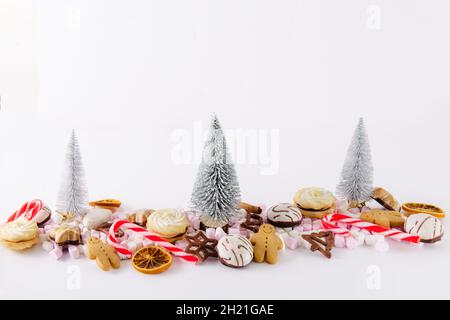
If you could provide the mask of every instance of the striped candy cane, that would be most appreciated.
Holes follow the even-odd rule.
[[[150,233],[147,229],[141,227],[126,220],[116,220],[111,226],[109,232],[108,241],[110,245],[114,247],[116,251],[124,255],[128,258],[131,258],[132,252],[127,249],[119,243],[115,236],[116,232],[120,229],[126,230],[130,230],[143,236],[157,245],[166,249],[172,254],[185,260],[189,262],[198,262],[198,258],[186,253],[181,249],[161,238],[155,235]]]
[[[18,210],[11,216],[9,218],[6,222],[11,222],[15,220],[21,216],[24,215],[26,216],[28,220],[31,220],[43,209],[44,205],[42,201],[37,199],[26,203]]]
[[[345,224],[354,226],[359,228],[391,238],[395,240],[408,242],[416,244],[420,242],[420,237],[411,235],[394,229],[386,229],[382,227],[375,224],[369,223],[362,220],[351,217],[343,214],[335,213],[336,214],[331,214],[323,218],[322,222],[322,226],[326,229],[331,231],[336,234],[344,236],[348,236],[350,232],[346,229],[340,228],[337,225],[338,222]]]

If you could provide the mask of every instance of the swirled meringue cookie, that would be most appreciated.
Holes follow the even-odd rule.
[[[300,210],[303,215],[310,218],[322,219],[325,216],[335,211],[335,207],[336,199],[334,195],[329,191],[322,188],[311,187],[313,188],[305,188],[300,190],[295,194],[294,198],[294,202]]]
[[[39,242],[39,231],[37,223],[34,221],[30,221],[25,217],[21,217],[16,220],[5,224],[0,227],[0,242],[7,247],[14,250],[23,250],[31,247]]]
[[[178,210],[172,209],[162,209],[156,211],[149,216],[147,220],[146,226],[149,231],[169,241],[170,242],[174,242],[181,239],[185,235],[187,231],[189,226],[189,222],[185,213]]]

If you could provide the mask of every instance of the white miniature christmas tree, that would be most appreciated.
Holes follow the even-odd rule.
[[[373,189],[373,168],[368,137],[363,119],[361,118],[353,136],[351,144],[348,150],[347,155],[341,175],[341,180],[337,188],[338,195],[348,201],[351,207],[359,207],[363,206],[365,202],[369,200]]]
[[[227,146],[224,134],[217,117],[214,114],[211,125],[209,136],[204,146],[202,163],[200,165],[191,200],[194,209],[200,212],[200,221],[207,227],[215,228],[222,227],[228,224],[233,216],[236,215],[240,201],[240,189],[235,169],[230,156],[227,150]]]
[[[84,172],[80,150],[75,131],[73,130],[68,146],[65,162],[64,172],[57,200],[56,208],[59,212],[72,214],[75,215],[83,215],[86,213],[88,206],[88,194],[86,184],[84,178]]]

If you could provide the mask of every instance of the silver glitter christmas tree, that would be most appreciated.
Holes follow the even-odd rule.
[[[338,195],[348,201],[351,207],[361,207],[365,202],[369,200],[373,189],[373,168],[368,137],[363,119],[361,118],[353,136],[351,144],[348,150],[347,155],[341,175],[341,180],[337,188]]]
[[[78,140],[75,131],[73,131],[68,145],[62,182],[60,188],[57,201],[56,208],[59,212],[77,215],[84,215],[88,207],[88,194],[86,184],[84,178],[84,172]]]
[[[217,117],[214,114],[211,125],[209,136],[204,147],[202,163],[200,165],[191,200],[194,209],[200,212],[200,221],[207,227],[217,228],[225,226],[236,213],[240,202],[240,189],[233,163],[227,150],[227,146],[224,134]]]

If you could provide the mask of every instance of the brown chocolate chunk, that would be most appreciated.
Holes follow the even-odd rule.
[[[186,235],[185,238],[189,245],[185,249],[186,253],[192,254],[199,258],[202,261],[204,261],[210,257],[218,258],[218,253],[216,248],[218,243],[218,241],[214,239],[209,239],[203,231],[199,230],[194,234],[190,235]]]
[[[331,253],[334,243],[334,237],[332,232],[330,231],[324,231],[322,232],[316,233],[312,233],[308,235],[302,235],[302,238],[306,241],[311,244],[311,246],[310,250],[313,252],[317,251],[321,252],[324,256],[330,259],[332,255]]]

